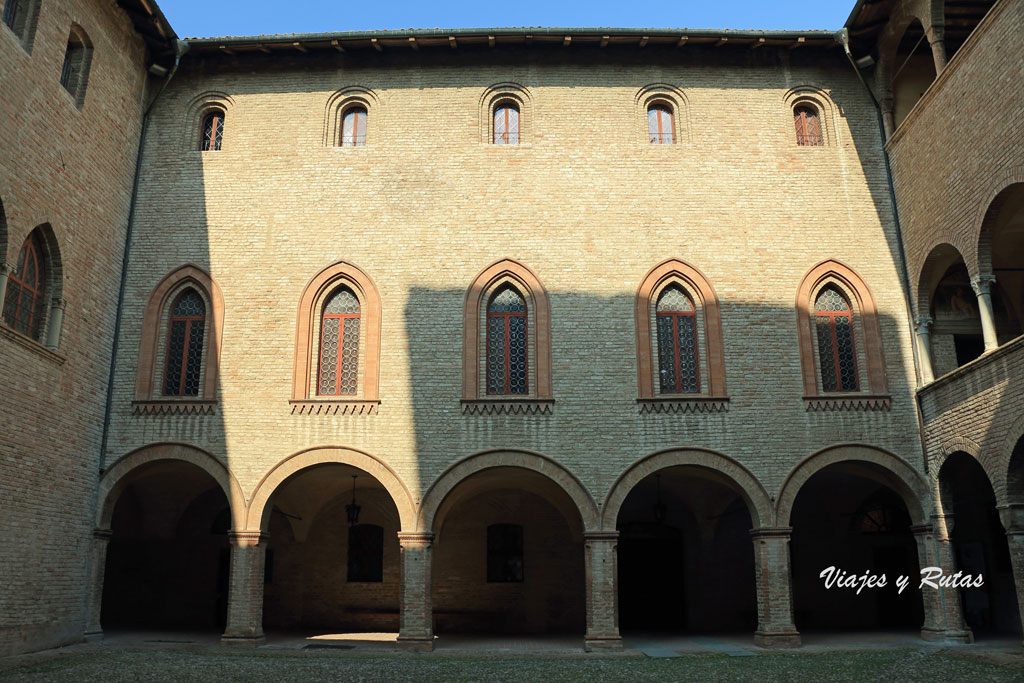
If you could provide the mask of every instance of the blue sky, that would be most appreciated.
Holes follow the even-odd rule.
[[[728,28],[768,29],[839,29],[855,4],[855,0],[680,0],[658,3],[594,0],[518,0],[501,2],[493,0],[460,1],[360,0],[344,2],[333,0],[160,0],[160,6],[180,37],[191,37],[277,33],[416,28],[461,28],[502,26]]]

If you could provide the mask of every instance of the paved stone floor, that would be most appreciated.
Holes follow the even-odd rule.
[[[825,681],[1024,681],[1024,660],[1019,639],[1006,639],[961,646],[926,643],[911,633],[866,633],[804,634],[805,646],[799,650],[773,651],[755,647],[748,635],[665,636],[660,634],[627,634],[624,651],[617,653],[583,653],[579,636],[439,636],[433,654],[409,654],[398,647],[395,633],[359,634],[270,634],[265,646],[249,650],[220,648],[216,633],[129,632],[107,634],[105,640],[0,660],[0,681],[60,681],[114,683],[121,681],[389,681],[599,681],[652,681],[675,680],[726,681],[820,680]]]

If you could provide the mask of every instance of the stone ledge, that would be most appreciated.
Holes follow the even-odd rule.
[[[463,399],[461,402],[463,415],[487,415],[510,414],[539,415],[552,415],[554,399]]]
[[[888,411],[891,406],[891,395],[876,395],[862,394],[864,395],[807,396],[803,397],[806,411],[810,412],[839,411]]]
[[[132,401],[132,415],[212,415],[216,413],[217,401],[168,399],[164,400]]]
[[[64,355],[47,347],[35,340],[11,328],[4,323],[0,323],[0,336],[5,337],[47,360],[55,363],[61,365],[65,363],[67,359]]]
[[[638,398],[637,403],[640,414],[663,413],[711,413],[728,412],[729,397],[718,397],[696,396],[690,397],[674,396],[672,397]]]
[[[363,415],[378,414],[380,402],[379,400],[354,400],[309,400],[289,401],[292,408],[290,413],[301,415]]]

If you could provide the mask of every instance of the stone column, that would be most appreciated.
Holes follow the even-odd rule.
[[[988,275],[982,275],[971,279],[971,285],[977,297],[986,353],[999,346],[995,325],[990,290],[991,284],[995,282],[995,278]]]
[[[229,531],[228,537],[231,544],[229,591],[226,628],[221,640],[222,646],[256,647],[266,642],[262,626],[262,616],[264,589],[265,554],[268,537],[259,530]]]
[[[84,639],[88,642],[102,639],[101,612],[108,545],[113,533],[110,529],[95,529],[93,533],[92,562],[87,598],[87,620],[84,635]]]
[[[973,643],[973,634],[964,621],[960,590],[953,588],[943,588],[935,589],[925,586],[920,590],[934,592],[938,601],[942,616],[942,625],[945,630],[945,638],[948,642],[963,643]],[[954,519],[952,515],[933,515],[934,542],[929,556],[934,563],[923,566],[936,566],[942,569],[943,576],[950,576],[956,573],[956,564],[952,538]]]
[[[928,384],[934,380],[934,375],[929,327],[933,324],[932,318],[927,316],[921,316],[915,319],[917,340],[919,353],[918,356],[921,368],[921,378],[922,384]]]
[[[999,507],[1000,517],[1006,532],[1014,581],[1017,597],[1020,622],[1024,626],[1024,504],[1013,504]]]
[[[59,346],[62,331],[63,319],[66,303],[63,299],[55,298],[52,299],[49,318],[46,323],[46,338],[45,343],[46,347],[52,350],[57,350]]]
[[[434,534],[430,532],[399,532],[398,537],[401,549],[400,606],[400,630],[398,641],[404,648],[413,651],[430,652],[433,648],[432,580],[432,549]]]
[[[586,585],[586,632],[584,646],[586,651],[603,650],[622,650],[622,640],[618,629],[617,588],[617,545],[619,531],[590,531],[584,533]]]
[[[768,648],[792,648],[801,646],[801,637],[794,624],[789,542],[792,531],[791,527],[766,528],[755,528],[750,531],[754,545],[758,615],[758,626],[755,635],[755,645]]]
[[[883,127],[886,140],[890,139],[895,129],[894,112],[894,101],[892,95],[884,96],[880,101],[880,107],[882,112],[883,122]]]
[[[0,260],[0,317],[2,314],[6,299],[6,292],[8,281],[8,275],[13,266],[2,260]]]
[[[947,63],[946,49],[944,43],[944,26],[933,26],[927,33],[928,40],[932,51],[935,71],[937,77],[942,73]]]

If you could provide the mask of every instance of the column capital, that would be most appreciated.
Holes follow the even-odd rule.
[[[751,529],[749,532],[754,539],[777,538],[782,538],[789,539],[792,532],[792,527],[762,527]]]
[[[13,265],[5,260],[0,259],[0,276],[3,276],[9,273],[13,269]]]
[[[111,529],[106,529],[96,528],[93,532],[93,537],[98,540],[109,541],[112,537],[113,533]]]
[[[1020,536],[1024,535],[1024,504],[1020,503],[1009,503],[1011,504],[1000,505],[996,508],[1000,518],[1001,523],[1005,530],[1006,536]]]
[[[397,532],[398,539],[402,548],[428,548],[432,545],[435,535],[433,532],[423,532],[419,531],[407,532]]]
[[[588,530],[583,533],[584,542],[615,542],[619,539],[620,533],[618,530]]]
[[[66,299],[59,297],[51,297],[51,308],[58,308],[62,310],[62,311],[66,310]]]
[[[909,529],[913,536],[922,536],[935,533],[935,529],[932,524],[928,523],[917,525],[911,525]]]
[[[255,547],[261,543],[269,539],[269,535],[259,530],[240,530],[236,531],[228,531],[227,535],[230,542],[235,546],[240,548]]]
[[[914,321],[916,332],[919,334],[929,334],[929,328],[933,325],[934,321],[930,316],[917,316]]]
[[[972,288],[978,296],[989,294],[991,285],[996,282],[996,278],[992,275],[979,275],[971,278],[970,282]]]

